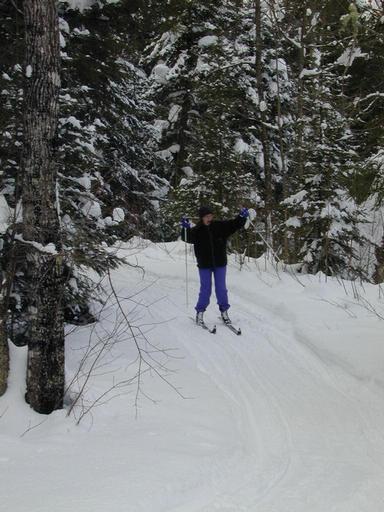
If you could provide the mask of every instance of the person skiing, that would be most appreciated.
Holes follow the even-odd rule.
[[[228,293],[226,285],[227,253],[227,238],[244,226],[249,215],[248,208],[242,208],[239,214],[236,218],[229,220],[214,220],[214,214],[213,209],[209,206],[201,206],[198,211],[199,221],[196,226],[192,227],[188,218],[182,217],[180,224],[182,229],[181,234],[182,240],[193,245],[199,271],[200,283],[200,290],[198,300],[195,307],[196,313],[196,323],[199,325],[204,325],[203,315],[209,304],[212,288],[212,273],[214,277],[216,297],[222,319],[226,324],[230,324],[231,321],[228,315],[228,310],[230,306],[228,302]]]

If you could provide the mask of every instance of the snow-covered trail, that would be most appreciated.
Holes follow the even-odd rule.
[[[375,394],[354,376],[342,370],[336,363],[332,365],[321,359],[311,348],[311,343],[299,329],[299,323],[295,320],[294,303],[291,311],[284,300],[274,298],[267,304],[264,292],[257,292],[258,280],[248,274],[246,279],[236,279],[237,269],[232,269],[231,297],[236,305],[232,310],[237,322],[241,322],[243,333],[241,338],[236,337],[219,324],[219,333],[215,338],[197,330],[193,344],[189,333],[181,340],[187,353],[194,358],[199,369],[207,374],[215,385],[227,398],[237,422],[233,437],[236,441],[237,455],[226,468],[228,473],[223,472],[221,482],[203,511],[217,510],[246,511],[260,510],[267,511],[283,510],[321,512],[326,509],[349,512],[380,509],[384,504],[384,440],[382,404],[383,393]],[[184,315],[170,326],[180,338],[184,320]],[[175,276],[157,276],[170,288]],[[196,281],[193,291],[198,290]]]
[[[206,316],[211,323],[218,322],[218,334],[212,335],[195,326],[190,318],[198,288],[197,275],[191,255],[189,263],[191,306],[187,308],[185,302],[183,244],[176,243],[161,245],[147,244],[143,247],[123,246],[121,251],[132,264],[140,263],[145,272],[125,267],[114,272],[112,277],[118,296],[132,298],[122,302],[136,326],[141,325],[149,341],[160,348],[170,348],[175,356],[165,359],[166,377],[186,398],[182,398],[154,373],[143,378],[143,390],[157,405],[141,396],[138,421],[133,416],[134,389],[94,410],[92,416],[77,427],[60,411],[19,439],[20,433],[40,419],[21,403],[15,408],[12,404],[21,393],[20,383],[12,383],[9,396],[0,399],[0,412],[9,407],[1,419],[6,431],[0,436],[1,450],[0,464],[8,462],[7,487],[3,500],[13,512],[61,511],[164,512],[377,512],[384,508],[384,349],[382,321],[363,308],[336,281],[325,282],[310,276],[301,277],[304,287],[288,274],[277,275],[270,267],[265,271],[253,265],[240,271],[232,261],[228,277],[232,319],[242,327],[243,336],[235,336],[219,323],[214,297]],[[131,343],[119,343],[111,350],[109,367],[115,372],[96,375],[85,395],[95,397],[110,385],[111,379],[123,379],[130,367],[134,350]],[[89,326],[71,335],[67,357],[69,373],[75,371],[79,357],[78,350],[89,336]],[[29,495],[24,499],[17,491],[17,477],[21,464],[33,464],[34,471],[25,480]],[[103,329],[110,333],[119,315],[112,304],[103,314]],[[374,286],[366,288],[366,298],[377,308],[383,307]]]

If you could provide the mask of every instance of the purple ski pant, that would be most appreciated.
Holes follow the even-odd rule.
[[[221,267],[211,268],[199,268],[200,284],[200,291],[198,301],[195,308],[197,312],[201,312],[205,311],[209,304],[212,288],[212,273],[214,277],[216,298],[220,311],[226,311],[230,306],[228,302],[228,294],[226,286],[226,265]]]

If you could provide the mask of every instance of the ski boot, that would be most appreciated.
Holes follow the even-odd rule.
[[[203,316],[204,312],[197,312],[196,317],[196,324],[200,326],[202,326],[204,325],[204,321]]]
[[[226,311],[222,311],[221,313],[221,317],[223,321],[226,325],[228,325],[232,323],[228,315],[228,312]]]

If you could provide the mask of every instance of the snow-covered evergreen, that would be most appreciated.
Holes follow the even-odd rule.
[[[331,20],[319,10],[309,10],[301,13],[305,21],[297,20],[301,30],[296,27],[297,38],[292,40],[300,49],[303,59],[299,68],[299,84],[294,101],[299,105],[295,119],[295,147],[292,153],[300,171],[293,174],[290,186],[291,195],[282,202],[290,213],[284,224],[290,231],[297,257],[303,264],[303,269],[315,273],[320,270],[331,275],[355,276],[361,274],[361,266],[356,256],[355,245],[364,241],[356,226],[364,219],[350,191],[353,178],[359,169],[358,152],[358,143],[351,127],[352,123],[348,111],[348,99],[344,93],[349,77],[342,73],[344,69],[340,54],[345,55],[345,50],[335,37],[335,29],[331,24]],[[296,34],[293,28],[292,38]],[[308,31],[304,34],[303,27]]]
[[[258,149],[257,141],[242,118],[253,98],[247,94],[250,87],[249,74],[254,62],[250,49],[242,41],[243,34],[251,30],[248,19],[242,20],[241,14],[228,2],[218,3],[196,2],[172,18],[173,24],[167,28],[149,48],[146,60],[152,67],[153,95],[158,105],[159,118],[156,123],[159,129],[159,154],[162,158],[172,186],[170,193],[171,203],[166,204],[163,211],[170,224],[183,213],[194,216],[200,203],[208,202],[213,204],[219,214],[233,213],[242,204],[249,203],[256,195],[256,172],[255,165]]]

